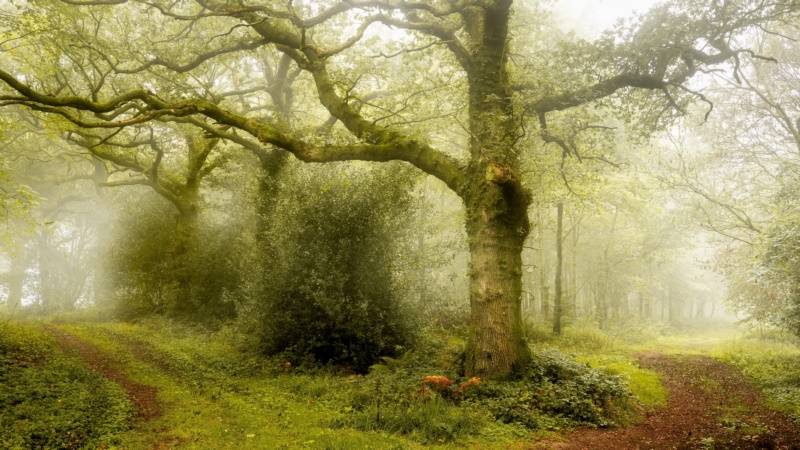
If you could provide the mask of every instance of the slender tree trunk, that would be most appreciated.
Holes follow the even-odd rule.
[[[563,282],[562,278],[563,258],[563,203],[557,203],[557,219],[556,242],[556,257],[555,280],[555,290],[553,320],[553,334],[560,334],[561,330]]]
[[[596,301],[596,315],[599,329],[605,329],[605,323],[607,315],[607,304],[606,300],[607,292],[607,274],[604,272],[602,279],[598,281],[598,285]]]
[[[577,276],[578,272],[577,265],[577,250],[579,234],[579,224],[575,223],[572,230],[572,240],[571,251],[569,252],[570,260],[570,275],[568,284],[569,286],[569,293],[572,309],[572,315],[573,319],[577,319],[579,312],[578,301]]]
[[[544,216],[540,207],[538,214],[539,218],[537,230],[538,243],[539,263],[540,298],[540,309],[541,315],[545,320],[550,317],[549,296],[549,287],[546,263],[547,265],[544,240]]]
[[[646,318],[645,317],[645,309],[644,307],[645,303],[644,296],[641,290],[637,292],[638,302],[638,314],[640,319]]]

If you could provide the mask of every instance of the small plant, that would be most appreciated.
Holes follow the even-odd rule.
[[[710,437],[708,437],[700,440],[700,444],[702,449],[705,450],[713,450],[715,447],[715,442],[714,438]]]

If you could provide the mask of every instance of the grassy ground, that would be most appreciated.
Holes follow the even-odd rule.
[[[120,445],[124,440],[122,433],[132,415],[132,410],[124,391],[121,387],[89,369],[77,356],[59,348],[52,336],[39,327],[25,326],[14,323],[0,324],[0,419],[0,448],[99,448]]]
[[[164,321],[129,323],[60,320],[56,327],[93,344],[112,359],[133,382],[156,387],[164,415],[148,421],[136,420],[122,389],[88,369],[76,355],[59,347],[40,322],[29,320],[0,328],[0,431],[0,447],[23,448],[261,448],[365,449],[464,448],[502,449],[527,447],[538,438],[556,436],[559,431],[576,423],[632,422],[644,410],[665,404],[666,394],[658,374],[641,368],[633,353],[654,348],[675,352],[715,350],[714,356],[731,361],[757,379],[778,380],[778,372],[747,372],[748,364],[754,368],[770,357],[799,368],[800,351],[789,352],[763,347],[757,352],[746,349],[755,359],[734,359],[750,342],[730,340],[726,330],[704,335],[664,336],[663,330],[600,331],[589,327],[571,326],[561,337],[553,337],[542,327],[530,327],[541,366],[554,370],[570,382],[556,383],[542,374],[535,385],[484,383],[477,392],[455,373],[458,351],[463,345],[457,333],[429,332],[423,347],[398,360],[386,360],[367,376],[287,366],[278,359],[265,359],[252,352],[253,343],[230,327],[211,332]],[[604,386],[612,396],[616,385],[602,372],[626,380],[635,400],[621,402],[631,408],[612,406],[599,417],[591,394]],[[798,379],[788,376],[774,386],[776,402],[796,403],[798,391],[779,391]],[[448,376],[454,383],[444,392],[436,392],[435,384],[422,385],[425,376]],[[584,365],[567,362],[558,352],[569,355]],[[523,398],[531,391],[538,391],[536,398]],[[586,373],[585,364],[600,370]]]
[[[778,333],[770,333],[765,335],[748,333],[733,339],[729,340],[713,350],[712,355],[717,358],[730,363],[738,368],[758,385],[767,397],[772,407],[785,412],[796,421],[800,423],[800,343],[797,339]]]

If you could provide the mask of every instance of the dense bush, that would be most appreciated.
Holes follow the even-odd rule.
[[[531,362],[517,380],[497,381],[463,377],[458,374],[458,353],[461,347],[447,336],[428,334],[417,350],[409,352],[396,359],[385,359],[384,363],[374,366],[368,376],[348,390],[339,394],[348,406],[342,417],[335,420],[333,425],[345,425],[364,430],[380,430],[411,435],[424,442],[453,441],[502,425],[502,433],[520,434],[563,429],[577,424],[600,427],[606,427],[632,420],[636,413],[627,383],[620,377],[575,361],[554,350],[535,351]]]
[[[363,372],[381,356],[394,355],[413,341],[414,326],[404,298],[407,291],[397,283],[399,272],[409,265],[403,262],[412,252],[408,235],[412,227],[414,199],[410,194],[413,178],[410,172],[393,167],[366,168],[362,166],[345,165],[336,167],[300,167],[287,174],[287,184],[280,194],[273,223],[266,236],[267,273],[264,280],[265,296],[258,318],[264,351],[269,354],[287,353],[286,358],[294,363],[310,360],[348,366]]]

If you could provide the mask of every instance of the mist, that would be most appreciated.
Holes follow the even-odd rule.
[[[0,0],[0,386],[0,443],[10,448],[299,448],[538,447],[592,448],[793,448],[800,438],[795,368],[800,352],[799,206],[800,102],[797,78],[800,6],[789,0],[708,2],[544,1],[280,1]],[[739,398],[753,414],[733,409]]]

